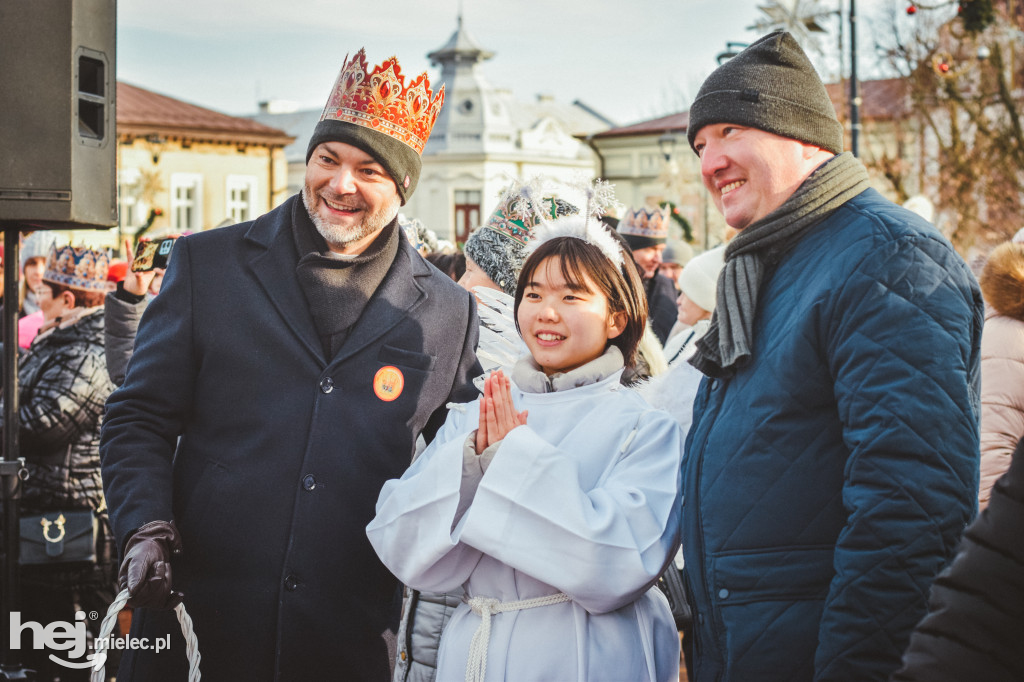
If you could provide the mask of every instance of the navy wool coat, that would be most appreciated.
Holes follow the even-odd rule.
[[[290,217],[297,196],[255,221],[184,237],[177,242],[163,289],[144,313],[124,385],[109,398],[101,445],[104,485],[119,547],[133,530],[152,520],[175,520],[183,538],[183,552],[173,563],[173,587],[182,591],[198,637],[204,680],[389,680],[390,657],[383,634],[397,625],[398,583],[378,560],[364,533],[384,481],[401,476],[412,459],[417,435],[428,425],[443,422],[446,402],[470,400],[476,393],[469,380],[479,371],[475,355],[479,321],[471,295],[424,261],[403,237],[391,267],[336,357],[328,363],[294,270],[298,259]],[[185,648],[173,613],[136,609],[131,634],[149,639],[173,632],[170,652],[126,651],[118,680],[186,680]]]
[[[885,681],[897,668],[914,626],[925,613],[929,586],[956,550],[957,540],[976,509],[979,457],[979,351],[983,307],[978,286],[962,259],[932,226],[869,189],[841,206],[806,234],[767,278],[760,291],[751,361],[729,379],[704,379],[696,400],[684,465],[683,545],[689,593],[695,613],[695,682]]]

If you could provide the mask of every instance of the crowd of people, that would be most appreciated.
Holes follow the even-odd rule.
[[[161,272],[135,273],[128,269],[132,246],[126,242],[128,260],[113,260],[106,250],[57,244],[47,232],[35,232],[23,236],[17,315],[18,365],[18,453],[25,458],[24,481],[20,504],[22,553],[18,595],[21,620],[41,623],[72,622],[76,611],[103,613],[116,596],[118,556],[107,512],[100,471],[99,440],[105,402],[123,376],[134,338],[135,327],[121,331],[122,347],[118,347],[115,307],[126,292],[136,291],[139,301],[156,294],[152,285]],[[69,669],[51,660],[50,652],[24,645],[22,661],[42,679],[88,680],[90,671]],[[88,623],[90,639],[99,633],[99,621]],[[79,536],[86,539],[84,555],[79,553]],[[119,656],[115,650],[109,658],[115,667]],[[43,558],[31,548],[46,548]],[[121,360],[110,355],[121,351]]]
[[[21,509],[53,536],[51,515],[88,512],[94,520],[92,556],[22,566],[23,620],[74,622],[76,610],[103,612],[119,590],[128,590],[132,638],[169,638],[169,650],[129,649],[115,662],[117,680],[184,680],[188,675],[187,650],[172,608],[184,600],[198,636],[204,677],[234,680],[675,680],[685,668],[695,682],[1022,679],[1024,662],[1014,639],[1024,617],[1024,517],[1024,243],[1008,242],[991,251],[978,283],[963,259],[928,221],[872,189],[864,164],[843,149],[843,131],[825,87],[792,35],[776,31],[751,45],[706,78],[690,110],[688,134],[706,189],[730,228],[727,242],[700,252],[670,237],[670,213],[654,205],[618,207],[611,186],[546,178],[516,178],[462,246],[447,243],[401,210],[416,189],[424,146],[445,97],[422,76],[406,83],[394,56],[372,67],[362,50],[345,62],[309,143],[304,190],[255,220],[179,238],[166,273],[113,266],[106,251],[55,245],[23,262],[19,305],[28,341],[18,370],[20,446],[29,471]],[[89,672],[55,666],[43,651],[22,647],[23,659],[46,680],[85,679]]]

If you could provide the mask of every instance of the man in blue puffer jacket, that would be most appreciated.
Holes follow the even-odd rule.
[[[688,585],[695,612],[696,682],[885,680],[897,667],[914,625],[924,615],[929,586],[954,553],[960,534],[975,512],[978,480],[979,345],[984,311],[979,290],[966,265],[935,228],[871,190],[863,164],[843,149],[843,132],[826,91],[808,60],[790,35],[779,31],[758,41],[714,72],[702,86],[690,112],[689,141],[700,157],[703,181],[729,225],[741,231],[727,248],[713,322],[691,362],[707,375],[697,396],[684,466],[684,549]]]

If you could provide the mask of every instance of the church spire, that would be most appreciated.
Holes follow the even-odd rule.
[[[463,26],[461,2],[457,19],[457,28],[445,45],[427,54],[433,66],[440,66],[444,68],[446,64],[467,62],[474,64],[493,58],[494,53],[481,47],[468,33]]]

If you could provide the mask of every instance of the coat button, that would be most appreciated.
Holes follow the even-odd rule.
[[[720,385],[720,381],[717,379],[712,379],[710,382],[710,390],[713,391],[717,390]]]
[[[702,625],[704,624],[705,618],[703,613],[699,613],[698,616],[698,622]]]
[[[325,377],[320,383],[320,388],[323,393],[327,394],[331,393],[334,389],[334,383],[333,379],[329,377]]]
[[[306,491],[311,491],[316,488],[317,482],[315,477],[311,474],[307,474],[302,480],[303,486]]]
[[[289,574],[285,579],[284,585],[287,591],[295,591],[299,585],[299,580],[295,575]]]
[[[729,590],[725,588],[722,588],[718,593],[719,598],[722,599],[727,599],[729,596]]]

